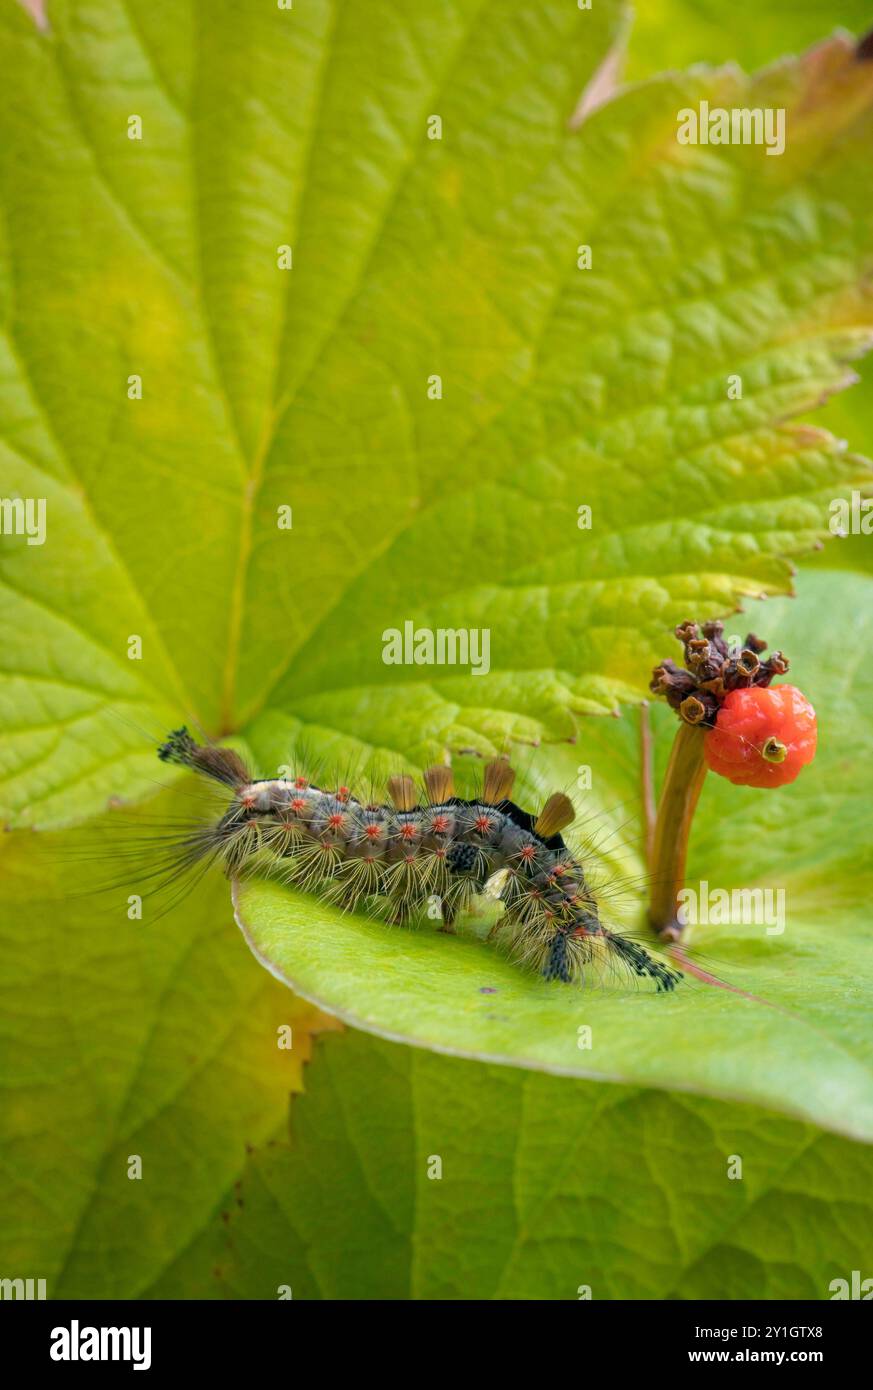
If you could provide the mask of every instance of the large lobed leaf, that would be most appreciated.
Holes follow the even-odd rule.
[[[103,0],[59,0],[43,33],[14,5],[0,16],[0,58],[11,77],[0,100],[0,304],[0,456],[7,490],[48,499],[46,545],[3,544],[3,799],[14,824],[63,824],[150,786],[147,755],[135,724],[157,729],[182,710],[213,732],[259,728],[279,711],[312,732],[385,744],[404,755],[573,732],[577,717],[639,692],[667,629],[689,611],[728,610],[739,595],[787,589],[788,560],[827,530],[826,501],[868,473],[825,435],[780,424],[846,382],[846,362],[869,343],[872,216],[865,190],[873,72],[843,39],[752,80],[731,69],[663,79],[629,90],[571,130],[567,120],[621,28],[621,8],[467,0],[413,9],[323,0],[293,10],[223,3],[200,25],[196,6],[109,5]],[[676,112],[705,98],[716,105],[785,105],[789,145],[780,159],[757,147],[678,146]],[[405,622],[491,629],[490,674],[384,665],[381,633]],[[126,139],[130,113],[143,119],[143,140]],[[592,246],[592,270],[577,269],[578,245]],[[143,400],[127,399],[129,375],[142,376]],[[293,270],[277,268],[279,246],[293,246]],[[578,530],[578,506],[593,507],[593,529]],[[442,117],[443,140],[427,139],[429,115]],[[743,400],[727,399],[731,374],[743,377]],[[293,507],[293,530],[276,526],[281,505]],[[129,636],[142,637],[142,661],[128,660]],[[443,399],[427,398],[432,374],[443,378]]]

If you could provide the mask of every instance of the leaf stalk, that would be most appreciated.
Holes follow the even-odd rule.
[[[688,845],[692,822],[707,771],[704,755],[704,728],[680,721],[673,745],[657,810],[652,855],[652,888],[649,913],[651,925],[662,941],[680,941],[684,926],[679,918],[679,893],[684,884]]]

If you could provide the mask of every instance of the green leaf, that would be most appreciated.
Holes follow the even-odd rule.
[[[697,63],[737,63],[751,71],[815,44],[838,26],[860,35],[870,27],[871,14],[868,0],[768,0],[765,7],[752,0],[736,0],[727,7],[718,0],[648,0],[636,8],[624,73],[627,80],[647,79],[667,68],[683,67]]]
[[[697,814],[687,881],[724,889],[766,887],[785,893],[785,931],[768,933],[765,924],[698,927],[693,936],[704,967],[754,998],[687,980],[672,996],[612,987],[579,991],[532,977],[472,936],[448,937],[430,928],[402,931],[336,910],[274,884],[248,880],[237,892],[239,922],[257,957],[296,991],[358,1028],[453,1054],[568,1074],[748,1100],[859,1138],[873,1139],[873,1049],[867,1003],[873,971],[873,946],[865,926],[873,875],[873,859],[866,834],[867,770],[873,750],[870,667],[859,660],[869,642],[870,580],[825,574],[804,580],[800,600],[755,605],[743,624],[778,635],[779,644],[794,659],[791,674],[820,712],[820,752],[798,782],[775,793],[736,788],[710,775]],[[601,867],[606,921],[619,917],[644,930],[642,895],[633,884],[646,876],[632,822],[640,804],[634,720],[630,714],[623,721],[589,721],[573,753],[541,749],[532,758],[526,796],[534,796],[548,777],[569,786],[579,764],[593,768],[593,790],[581,820],[592,842],[633,840],[624,856],[625,888],[615,858]],[[662,761],[677,725],[666,710],[657,725]],[[627,911],[617,914],[609,883],[617,883]],[[579,1028],[592,1028],[593,1046],[580,1049]]]
[[[47,499],[46,544],[4,538],[0,576],[4,624],[1,769],[7,818],[14,824],[63,825],[151,787],[141,732],[195,717],[211,733],[245,732],[256,747],[280,718],[318,745],[377,744],[405,757],[520,738],[572,736],[579,717],[640,693],[665,631],[688,612],[728,611],[740,595],[789,589],[790,561],[827,531],[826,501],[870,472],[826,435],[783,423],[847,382],[846,363],[869,343],[873,218],[865,190],[873,73],[843,40],[753,80],[733,70],[668,77],[628,91],[570,124],[583,88],[603,95],[603,66],[623,29],[621,6],[601,2],[589,12],[555,0],[523,10],[498,0],[445,1],[398,16],[395,6],[316,1],[292,10],[223,2],[198,26],[196,6],[109,5],[103,0],[57,0],[47,34],[14,5],[0,16],[0,60],[11,81],[0,111],[0,458],[8,492]],[[758,147],[679,146],[676,112],[705,98],[716,105],[785,105],[790,139],[780,159]],[[405,622],[491,631],[489,673],[384,664],[382,633]],[[577,268],[578,246],[592,246],[592,269]],[[593,507],[592,530],[577,527],[581,505]],[[430,116],[442,118],[442,140],[427,139]],[[278,528],[279,508],[292,507],[293,530]],[[130,376],[142,377],[142,400],[127,397]],[[742,400],[727,398],[732,375],[743,378]],[[142,140],[127,138],[131,114],[142,119]],[[293,247],[293,269],[278,268],[283,245]],[[442,400],[427,396],[433,375],[443,379]]]
[[[746,69],[755,69],[816,42],[837,24],[859,35],[870,29],[871,15],[868,0],[841,0],[836,9],[830,0],[770,0],[765,9],[755,0],[725,6],[720,0],[649,0],[635,15],[623,71],[625,79],[648,79],[665,68],[700,62],[737,62]],[[860,384],[831,398],[813,419],[837,437],[861,444],[869,454],[873,446],[873,365],[867,357],[858,368]],[[817,568],[847,568],[871,571],[873,551],[862,533],[825,547],[805,562]],[[849,497],[850,488],[838,493]]]
[[[831,1281],[868,1268],[873,1222],[868,1148],[761,1111],[699,1098],[576,1082],[466,1063],[349,1034],[320,1044],[306,1091],[292,1109],[291,1135],[253,1153],[227,1217],[184,1265],[151,1292],[176,1297],[208,1255],[224,1297],[275,1299],[284,1285],[296,1299],[577,1299],[586,1285],[592,1299],[828,1299]]]
[[[300,1091],[312,1031],[337,1025],[274,984],[240,949],[220,882],[205,886],[160,921],[128,917],[128,885],[93,897],[93,867],[37,853],[26,837],[6,839],[0,855],[3,889],[0,911],[0,1149],[4,1154],[0,1262],[9,1275],[46,1278],[48,1297],[135,1298],[171,1266],[218,1216],[219,1203],[244,1170],[247,1146],[266,1141],[287,1116],[289,1092]],[[292,1049],[278,1047],[281,1026],[292,1028]],[[131,1176],[131,1159],[141,1158],[141,1176]]]

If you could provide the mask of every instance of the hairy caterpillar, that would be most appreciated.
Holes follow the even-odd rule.
[[[217,861],[230,878],[263,871],[352,911],[376,899],[385,904],[391,923],[405,924],[431,900],[440,900],[444,931],[497,874],[501,877],[499,896],[506,910],[494,930],[513,956],[540,971],[544,979],[578,983],[602,966],[620,967],[634,976],[651,978],[659,992],[673,990],[681,974],[655,959],[642,945],[603,926],[582,865],[569,851],[560,833],[576,816],[569,798],[559,791],[550,796],[536,818],[510,800],[515,774],[504,757],[487,763],[480,794],[469,801],[455,795],[452,768],[443,764],[426,770],[421,790],[407,774],[388,778],[389,803],[357,799],[345,785],[328,791],[300,776],[290,780],[255,778],[235,751],[197,743],[184,727],[171,733],[157,752],[163,761],[184,766],[220,783],[231,793],[230,803],[217,821],[197,826],[180,840],[176,865],[185,868]]]

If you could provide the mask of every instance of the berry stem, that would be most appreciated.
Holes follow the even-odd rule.
[[[640,752],[642,805],[645,831],[644,847],[647,866],[651,867],[653,860],[656,811],[653,765],[653,741],[648,702],[643,701],[640,706]]]
[[[649,913],[652,926],[662,941],[679,941],[683,929],[678,917],[678,894],[684,883],[690,829],[707,770],[704,758],[704,731],[701,727],[681,721],[674,741],[658,806],[651,863],[652,875],[652,889]]]

